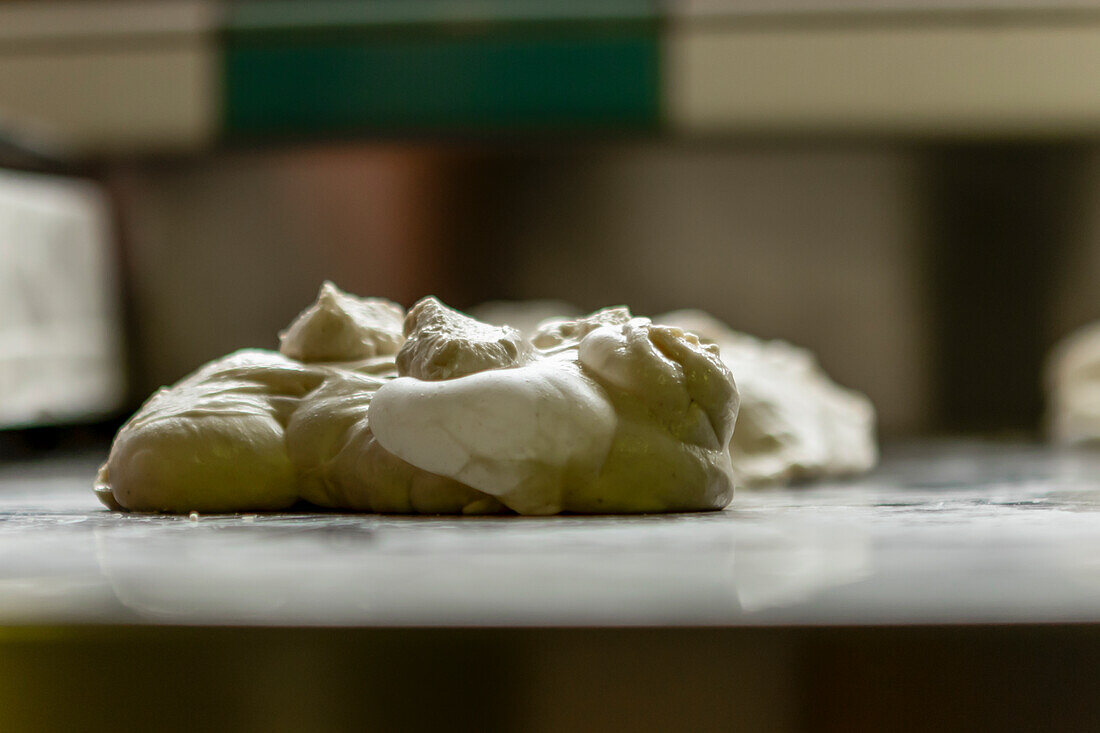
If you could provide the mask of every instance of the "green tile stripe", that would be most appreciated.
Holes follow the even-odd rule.
[[[648,128],[657,125],[659,64],[656,17],[638,2],[614,4],[615,13],[589,10],[583,15],[538,17],[536,3],[453,3],[450,17],[423,14],[423,3],[362,3],[288,4],[294,13],[264,15],[260,4],[244,6],[231,17],[225,45],[225,126],[230,136],[286,136],[372,132],[382,133]],[[494,8],[513,11],[493,15]],[[405,6],[417,12],[397,12]]]
[[[467,23],[503,25],[512,23],[583,22],[603,21],[622,22],[655,19],[661,12],[659,0],[251,0],[243,2],[231,2],[226,6],[225,21],[235,31],[300,31],[324,29],[377,29],[386,27],[430,25],[441,28]]]

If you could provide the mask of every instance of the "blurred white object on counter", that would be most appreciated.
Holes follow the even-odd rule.
[[[1078,330],[1061,341],[1052,351],[1047,363],[1046,376],[1048,398],[1047,417],[1049,429],[1054,442],[1069,445],[1088,443],[1100,444],[1100,323],[1095,323]]]
[[[92,183],[45,175],[0,171],[0,428],[42,425],[84,420],[107,414],[119,408],[124,396],[121,329],[108,202],[104,194]]]

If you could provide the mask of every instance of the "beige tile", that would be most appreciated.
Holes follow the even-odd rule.
[[[0,3],[0,127],[39,144],[80,154],[159,151],[194,148],[210,140],[218,128],[221,67],[215,33],[217,14],[215,4],[206,0],[176,0],[154,3],[124,2]]]
[[[116,48],[7,54],[0,54],[0,118],[4,125],[76,154],[111,152],[161,151],[199,147],[211,139],[217,130],[219,105],[217,91],[219,66],[213,42],[199,36],[165,47]]]
[[[694,133],[778,132],[897,133],[981,135],[991,133],[1042,135],[1094,132],[1100,128],[1100,22],[1005,24],[886,22],[881,20],[867,23],[750,23],[682,21],[673,26],[666,41],[665,105],[673,128]]]

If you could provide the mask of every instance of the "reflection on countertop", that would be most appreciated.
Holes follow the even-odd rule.
[[[0,623],[155,623],[278,625],[721,625],[1100,621],[1100,456],[1052,451],[1041,446],[950,441],[897,446],[889,450],[879,472],[854,480],[740,493],[726,512],[635,517],[447,518],[309,513],[185,517],[122,515],[100,510],[90,490],[95,455],[0,465]]]

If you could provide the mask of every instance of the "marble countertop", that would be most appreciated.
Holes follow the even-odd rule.
[[[791,625],[1100,621],[1100,454],[1057,452],[1037,445],[946,441],[892,447],[878,472],[860,479],[740,493],[724,512],[631,517],[445,518],[315,513],[182,517],[115,514],[100,508],[90,489],[98,455],[0,464],[0,624],[138,623],[284,626]]]

